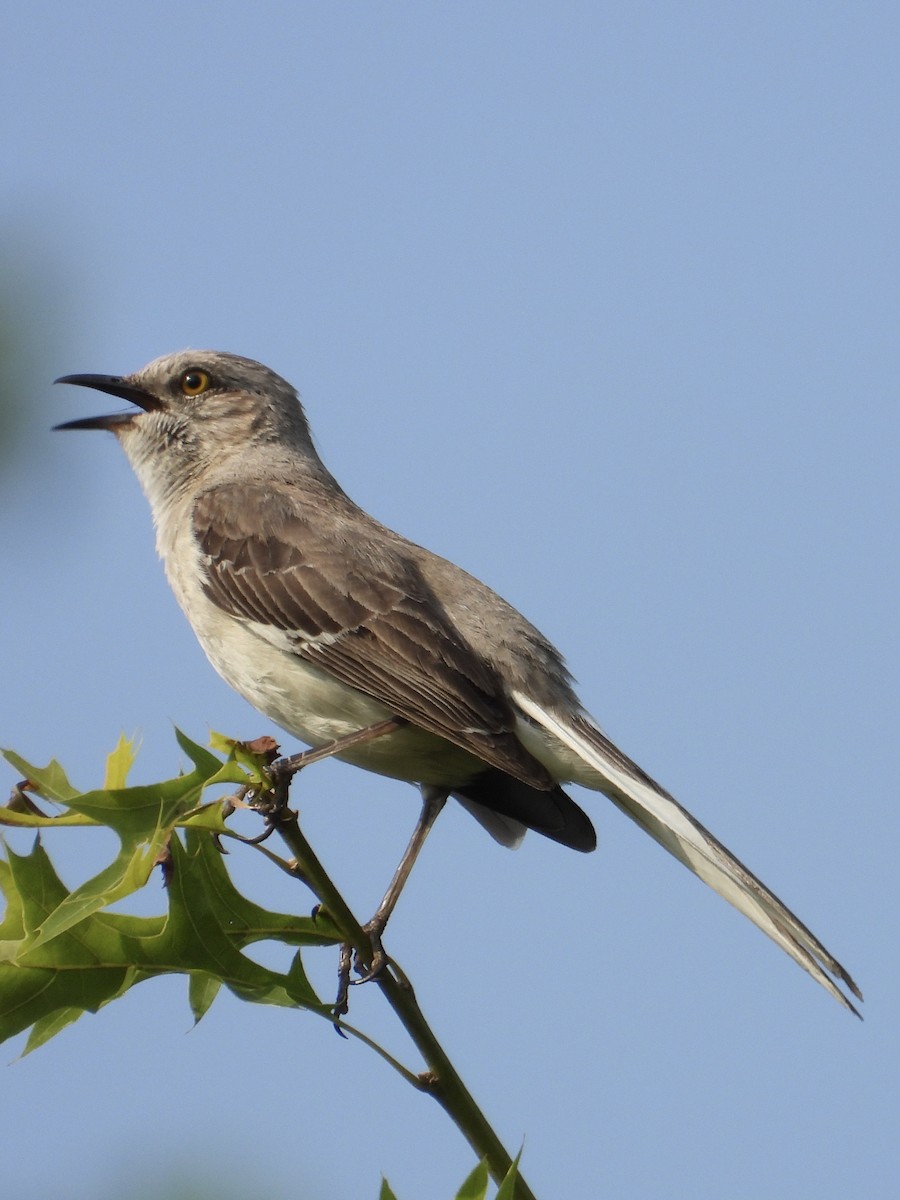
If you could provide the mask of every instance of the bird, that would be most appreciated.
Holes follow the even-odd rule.
[[[424,807],[408,852],[411,862],[446,798],[454,797],[503,845],[516,846],[529,829],[578,852],[595,850],[593,822],[562,786],[573,784],[603,794],[686,867],[753,922],[847,1009],[861,1015],[840,985],[861,1001],[863,996],[848,972],[800,920],[706,828],[609,739],[579,699],[561,653],[515,608],[464,569],[395,533],[355,504],[320,460],[298,392],[261,362],[220,351],[188,350],[162,356],[129,375],[73,374],[54,381],[95,389],[131,403],[127,411],[64,422],[58,429],[112,431],[123,449],[152,508],[157,546],[169,583],[214,669],[259,712],[312,748],[337,741],[339,758],[372,772],[419,785]]]

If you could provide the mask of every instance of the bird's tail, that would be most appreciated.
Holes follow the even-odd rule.
[[[575,781],[602,791],[624,812],[700,878],[759,927],[844,1006],[860,1017],[860,1013],[834,981],[839,980],[861,1001],[863,996],[847,971],[799,919],[720,842],[624,754],[602,732],[586,714],[549,712],[521,693],[515,701],[531,720],[560,742],[589,768],[590,775],[580,778],[574,773]]]

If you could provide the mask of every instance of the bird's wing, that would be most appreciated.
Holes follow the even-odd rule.
[[[578,781],[603,791],[623,811],[688,868],[759,927],[845,1007],[860,1015],[831,977],[840,981],[861,1001],[862,994],[849,974],[802,922],[714,836],[624,754],[602,732],[586,714],[551,712],[526,695],[515,693],[513,698],[524,714],[575,753],[598,779],[574,777]]]
[[[468,751],[485,762],[538,789],[550,789],[556,784],[544,767],[525,750],[514,733],[515,718],[498,677],[458,634],[411,559],[358,510],[352,510],[354,532],[348,537],[344,520],[332,519],[326,506],[335,504],[333,496],[310,494],[302,505],[296,494],[284,486],[236,483],[202,492],[193,508],[193,530],[200,550],[204,592],[214,604],[238,619],[282,630],[286,649],[382,704],[390,711]]]

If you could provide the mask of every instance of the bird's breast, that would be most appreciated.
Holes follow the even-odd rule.
[[[294,654],[288,634],[279,628],[236,617],[220,609],[203,591],[196,548],[158,526],[158,543],[170,584],[212,666],[253,708],[308,745],[319,745],[345,736],[395,715],[383,705]],[[485,769],[485,763],[441,738],[410,724],[394,732],[371,740],[338,757],[375,772],[411,782],[451,787],[464,784]]]

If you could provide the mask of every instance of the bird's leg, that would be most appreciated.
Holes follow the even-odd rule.
[[[283,758],[274,764],[270,772],[277,781],[283,777],[290,779],[303,768],[313,763],[343,752],[354,746],[395,731],[408,723],[403,717],[392,717],[383,721],[370,725],[339,738],[291,756]]]
[[[357,954],[357,969],[362,974],[353,984],[366,982],[376,976],[384,967],[386,958],[381,941],[383,932],[429,832],[445,803],[449,793],[446,789],[423,785],[421,789],[423,801],[419,818],[406,848],[384,896],[374,915],[362,928],[371,941],[372,954],[368,964],[361,964]],[[349,962],[345,957],[342,962],[339,997],[346,999],[346,988],[350,982],[343,969],[345,960],[349,971]]]
[[[386,892],[373,917],[363,927],[373,942],[373,950],[384,957],[380,947],[380,938],[390,917],[425,841],[449,794],[446,789],[422,785],[423,802],[419,818]],[[374,962],[367,977],[377,973]]]
[[[407,723],[403,717],[393,717],[358,730],[347,735],[294,755],[281,758],[271,764],[267,770],[273,786],[268,794],[272,798],[265,804],[255,805],[264,815],[265,827],[262,833],[253,838],[242,839],[249,844],[258,844],[267,839],[276,827],[287,805],[289,788],[294,775],[307,766],[345,751],[350,748],[394,731]]]

